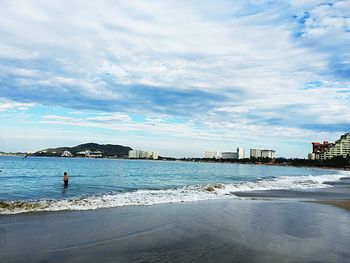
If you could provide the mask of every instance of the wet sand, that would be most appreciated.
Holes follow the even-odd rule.
[[[350,211],[350,200],[329,200],[325,201],[318,201],[318,203],[323,204],[330,205],[340,208]]]
[[[124,207],[83,211],[51,212],[34,213],[0,216],[0,262],[203,262],[349,262],[350,254],[350,215],[348,211],[327,205],[290,200],[276,201],[227,199],[222,200],[182,203],[137,207]]]

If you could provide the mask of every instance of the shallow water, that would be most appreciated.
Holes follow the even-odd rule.
[[[275,189],[303,189],[329,187],[323,182],[337,180],[345,175],[345,172],[320,169],[233,164],[178,162],[136,160],[121,160],[70,158],[54,158],[32,157],[25,159],[18,157],[2,157],[0,159],[0,201],[0,213],[29,211],[79,209],[87,209],[103,207],[131,205],[143,205],[172,202],[215,199],[234,198],[232,192]],[[63,171],[69,172],[70,183],[68,188],[63,187]]]

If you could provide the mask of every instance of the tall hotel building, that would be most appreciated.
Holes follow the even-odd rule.
[[[241,147],[238,147],[235,152],[222,152],[221,157],[223,159],[244,159],[245,157],[245,149]]]
[[[250,158],[260,158],[261,156],[261,149],[250,149]]]
[[[345,133],[345,134],[341,136],[339,140],[335,141],[335,143],[329,143],[328,141],[324,141],[323,144],[318,142],[313,142],[312,145],[313,149],[312,153],[309,154],[308,158],[310,159],[314,159],[321,160],[330,159],[336,156],[341,156],[345,158],[349,156],[350,156],[350,133]]]
[[[275,150],[261,149],[250,149],[250,158],[271,158],[271,159],[275,158],[276,154]]]
[[[245,149],[241,147],[238,147],[237,150],[238,159],[244,159],[245,157]]]

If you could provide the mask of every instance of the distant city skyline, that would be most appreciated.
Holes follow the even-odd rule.
[[[313,141],[334,141],[350,130],[350,0],[336,1],[223,1],[83,1],[14,1],[0,1],[0,116],[1,120],[0,139],[0,151],[38,151],[49,147],[72,146],[88,142],[119,144],[138,149],[152,149],[163,156],[186,157],[202,156],[207,149],[223,152],[230,152],[238,147],[276,150],[277,156],[306,158]]]

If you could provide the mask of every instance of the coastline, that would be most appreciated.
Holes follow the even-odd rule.
[[[75,156],[70,157],[56,156],[29,156],[27,157],[42,158],[54,158],[77,159],[85,159],[108,160],[119,160],[142,161],[149,161],[172,162],[189,162],[206,163],[229,164],[249,165],[260,166],[265,166],[286,167],[301,168],[320,169],[324,170],[345,171],[350,171],[350,167],[334,167],[324,166],[302,165],[297,165],[277,163],[258,163],[250,162],[228,161],[207,160],[200,158],[192,158],[197,160],[193,161],[191,157],[187,160],[174,158],[164,159],[144,159],[140,158],[136,159],[132,158],[126,158],[104,157],[100,158]],[[24,156],[21,155],[0,155],[0,156],[11,157],[16,157],[20,158]]]

